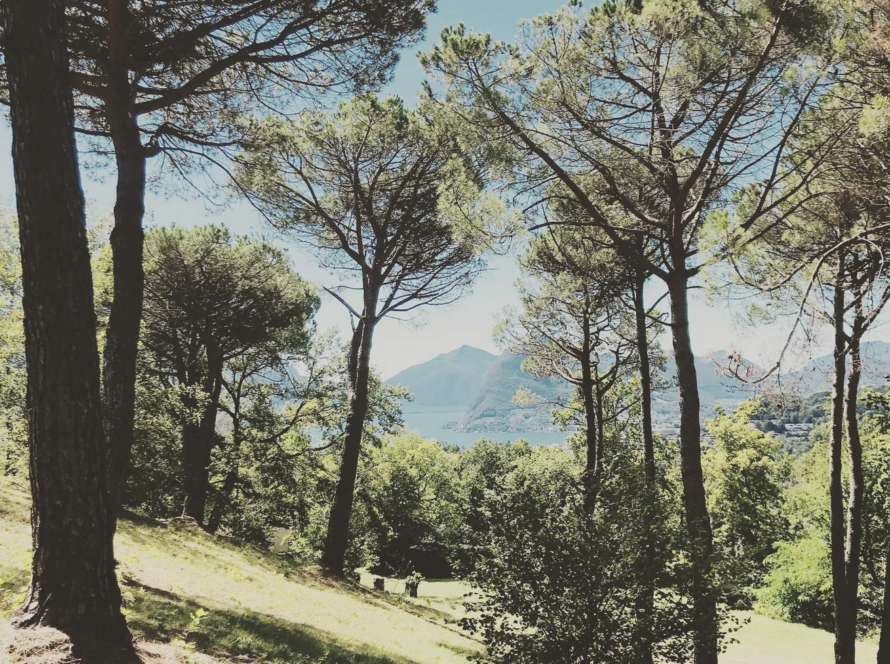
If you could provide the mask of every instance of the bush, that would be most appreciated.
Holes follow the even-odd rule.
[[[766,559],[770,569],[761,588],[757,592],[759,611],[769,616],[792,622],[802,623],[815,628],[833,629],[833,598],[828,544],[820,539],[809,537],[801,540],[778,543],[776,553]]]
[[[715,418],[707,422],[708,431],[714,436],[714,447],[707,450],[703,458],[703,468],[717,556],[715,567],[718,582],[726,600],[738,607],[749,608],[754,598],[754,588],[760,585],[767,570],[765,559],[775,551],[774,542],[787,538],[788,528],[783,491],[790,478],[791,467],[788,456],[781,451],[781,440],[750,426],[752,416],[763,408],[758,400],[743,403],[732,417],[719,411]]]
[[[460,456],[453,450],[444,448],[435,441],[424,439],[414,433],[403,433],[387,440],[377,449],[369,451],[367,471],[362,478],[358,493],[360,508],[364,513],[366,528],[362,534],[373,563],[372,571],[378,574],[399,576],[415,572],[434,578],[451,577],[452,564],[461,522],[460,483],[457,471]]]
[[[488,528],[480,539],[475,567],[468,578],[481,592],[467,603],[470,616],[463,625],[481,636],[489,648],[479,660],[499,664],[577,664],[583,662],[631,663],[641,661],[641,628],[647,615],[642,610],[648,575],[642,514],[649,500],[639,464],[631,457],[613,457],[608,481],[604,482],[594,515],[585,511],[580,479],[581,464],[565,448],[539,448],[513,459],[510,470],[501,479],[498,491],[487,492],[478,513],[486,515]],[[688,608],[667,578],[661,577],[652,621],[658,661],[688,661],[690,654],[686,637],[690,619]],[[663,541],[655,549],[664,551]]]

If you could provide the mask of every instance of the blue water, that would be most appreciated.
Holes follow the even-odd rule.
[[[443,410],[432,407],[428,408],[407,404],[403,412],[406,428],[418,432],[426,438],[431,438],[463,448],[468,448],[477,440],[482,438],[501,442],[508,442],[524,439],[534,445],[562,443],[566,439],[567,432],[458,432],[445,428],[446,424],[460,418],[464,410]]]

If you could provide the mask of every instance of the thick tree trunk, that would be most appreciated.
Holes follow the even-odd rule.
[[[106,102],[106,112],[117,163],[117,183],[113,230],[110,239],[113,256],[113,298],[106,333],[103,360],[103,399],[104,429],[108,448],[109,490],[112,499],[110,517],[114,518],[120,506],[132,449],[135,406],[135,386],[136,364],[143,299],[143,235],[144,198],[146,179],[146,154],[141,142],[139,126],[133,113],[127,55],[127,37],[130,18],[125,0],[111,0],[108,4],[109,59],[108,98]]]
[[[28,383],[27,387],[32,503],[33,552],[30,588],[15,620],[20,626],[45,625],[67,632],[84,654],[101,643],[129,653],[131,640],[120,607],[121,598],[115,574],[101,415],[99,367],[84,208],[73,131],[73,102],[68,80],[68,59],[65,43],[65,8],[62,0],[11,0],[2,3],[13,137],[13,151],[22,258],[24,320]]]
[[[694,618],[695,664],[716,664],[718,657],[717,641],[719,628],[715,593],[710,581],[713,549],[712,529],[706,503],[701,461],[701,440],[700,403],[696,370],[690,337],[688,307],[688,281],[685,276],[677,275],[668,283],[671,306],[671,328],[679,390],[681,470],[685,516],[690,542],[693,570],[693,604]]]
[[[375,321],[359,321],[355,330],[350,350],[348,372],[350,381],[346,427],[338,477],[331,509],[321,564],[325,572],[331,576],[342,577],[344,573],[345,558],[349,537],[349,524],[352,512],[363,428],[367,414],[371,347]]]
[[[848,600],[845,553],[846,540],[842,472],[842,456],[844,429],[844,389],[846,369],[846,336],[844,330],[845,290],[839,277],[834,290],[834,377],[831,414],[831,431],[828,454],[830,514],[830,536],[832,579],[835,615],[835,664],[852,664],[855,660],[855,624],[851,619]],[[843,274],[843,257],[841,257],[838,272]]]
[[[183,474],[185,498],[183,508],[183,515],[191,517],[200,525],[204,525],[204,518],[208,472],[211,456],[211,450],[203,433],[204,429],[203,422],[205,416],[202,415],[201,421],[196,423],[190,423],[183,428],[182,442],[183,446]]]
[[[647,315],[645,307],[644,289],[646,280],[645,273],[638,270],[634,287],[633,299],[636,331],[636,343],[640,376],[641,424],[643,443],[643,461],[648,496],[644,507],[645,547],[643,558],[644,585],[640,605],[640,621],[641,625],[640,644],[640,664],[650,664],[654,661],[653,644],[653,633],[654,603],[657,565],[655,552],[656,546],[654,530],[654,510],[656,491],[656,473],[651,399],[652,381],[648,334]]]
[[[184,515],[191,517],[200,525],[204,525],[212,452],[215,440],[216,422],[222,385],[221,375],[222,371],[222,360],[212,348],[207,347],[208,375],[205,381],[204,390],[208,396],[208,400],[204,407],[199,423],[187,425],[183,432],[183,456],[185,483],[185,494]]]

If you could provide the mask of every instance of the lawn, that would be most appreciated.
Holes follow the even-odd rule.
[[[720,658],[721,664],[833,664],[833,635],[829,632],[813,629],[800,625],[777,621],[760,615],[744,614],[751,621],[735,634],[738,643],[730,645],[725,655]],[[857,662],[874,662],[876,658],[877,646],[869,643],[859,643],[857,647]]]
[[[420,600],[416,607],[396,597],[374,593],[361,587],[331,583],[314,572],[289,566],[273,555],[235,545],[199,532],[182,531],[151,520],[123,520],[116,544],[128,620],[134,633],[141,639],[162,643],[185,641],[199,653],[206,653],[221,661],[259,661],[280,664],[462,664],[481,646],[446,622],[446,616]],[[7,615],[20,599],[26,580],[29,550],[28,501],[22,487],[0,482],[0,611]]]
[[[385,594],[371,592],[372,576],[363,573],[361,586],[336,584],[325,580],[313,571],[290,566],[274,555],[198,532],[182,531],[150,519],[123,519],[116,544],[128,620],[137,637],[152,644],[166,644],[182,657],[165,661],[296,664],[464,664],[482,645],[461,633],[456,624],[467,587],[456,581],[422,582],[417,600],[404,598],[402,583],[387,579]],[[721,664],[828,664],[832,662],[832,634],[749,614],[750,621],[734,636],[738,639],[721,658]],[[23,487],[0,478],[0,619],[7,617],[20,600],[26,583],[30,544],[27,495]],[[860,661],[875,661],[876,646],[860,643]]]

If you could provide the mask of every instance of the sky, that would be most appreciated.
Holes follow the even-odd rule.
[[[498,353],[491,334],[493,326],[503,315],[504,308],[517,302],[514,284],[519,275],[513,255],[490,260],[488,271],[476,283],[472,292],[453,305],[432,308],[410,320],[385,320],[378,325],[372,350],[372,363],[384,378],[466,344]],[[426,50],[437,40],[442,28],[462,22],[476,31],[489,32],[497,39],[512,39],[520,20],[553,10],[564,3],[559,0],[438,0],[439,10],[429,18],[425,41],[403,52],[392,81],[384,91],[413,102],[425,76],[416,59],[417,51]],[[739,303],[704,298],[693,292],[691,299],[691,331],[694,350],[699,355],[730,348],[740,351],[749,359],[764,365],[774,361],[788,332],[783,324],[751,328],[731,314],[739,309]],[[238,234],[271,234],[249,205],[221,194],[211,203],[198,196],[182,197],[181,187],[170,187],[162,175],[146,198],[146,226],[176,225],[185,227],[210,223],[223,224]],[[114,200],[114,171],[83,170],[83,183],[91,216],[110,214]],[[0,198],[11,210],[15,207],[8,121],[0,122]],[[330,297],[324,297],[316,320],[320,330],[336,329],[345,341],[350,333],[349,319],[344,307]],[[337,279],[318,267],[310,251],[290,245],[293,266],[301,276],[319,285],[336,283]],[[885,324],[878,327],[872,338],[890,340],[890,328]],[[818,344],[815,352],[823,353],[829,346]],[[659,295],[653,286],[651,297]]]

